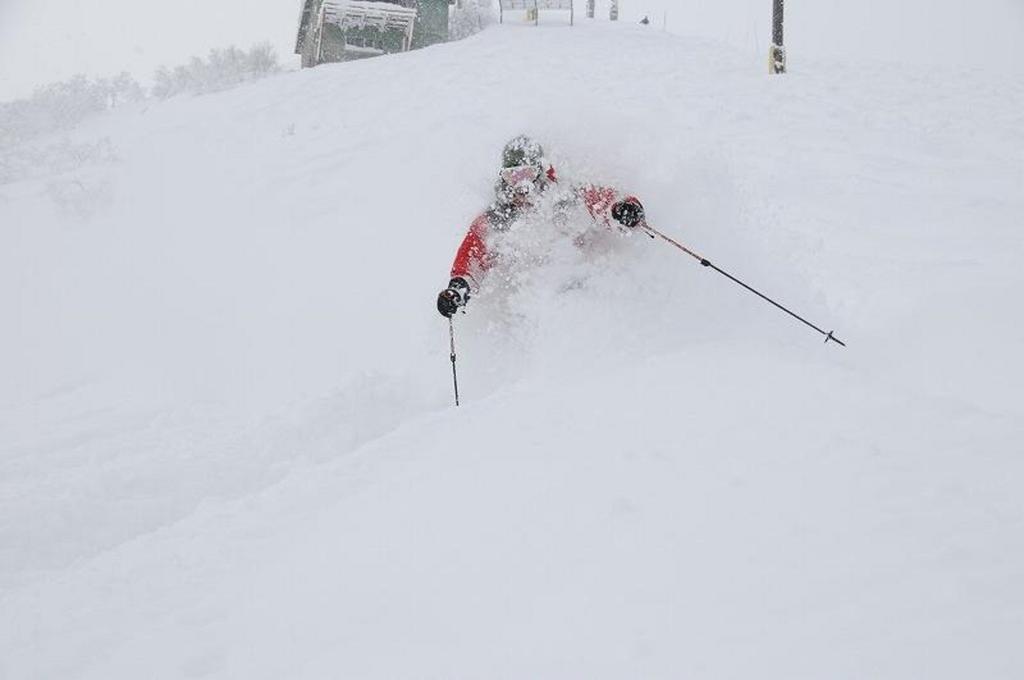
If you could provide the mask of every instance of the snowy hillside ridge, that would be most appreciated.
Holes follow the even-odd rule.
[[[854,62],[773,77],[729,47],[628,25],[580,24],[575,27],[498,25],[460,42],[388,57],[288,73],[221,92],[120,109],[85,120],[67,134],[70,144],[103,144],[114,161],[49,171],[0,185],[0,306],[11,317],[0,342],[0,678],[9,678],[865,678],[1019,678],[1024,672],[1021,650],[1024,411],[1017,396],[1024,377],[1019,303],[1024,205],[1024,82],[1004,76],[905,69],[867,72]],[[516,236],[538,256],[455,318],[462,407],[453,408],[447,325],[433,306],[465,228],[490,200],[501,145],[522,131],[541,139],[562,181],[607,183],[640,196],[653,225],[850,341],[842,350],[658,240],[617,236],[600,257],[587,257],[542,225]]]
[[[38,88],[30,98],[0,103],[0,185],[26,179],[65,174],[116,161],[107,138],[81,143],[71,141],[69,135],[74,128],[91,118],[125,106],[141,107],[154,99],[163,99],[182,94],[201,94],[219,91],[278,73],[280,67],[269,43],[259,43],[247,51],[233,47],[211,50],[206,58],[194,57],[186,64],[174,68],[160,67],[154,76],[152,88],[144,88],[126,71],[112,77],[88,78],[82,75]]]
[[[6,148],[40,135],[69,129],[92,116],[112,110],[122,105],[140,102],[148,96],[163,99],[181,93],[197,94],[222,90],[241,83],[266,77],[280,70],[277,57],[269,43],[260,43],[245,51],[233,46],[211,50],[206,57],[192,57],[187,63],[171,68],[162,65],[155,74],[153,87],[147,90],[125,70],[115,76],[90,78],[80,74],[66,80],[37,88],[31,97],[0,103],[0,145]]]

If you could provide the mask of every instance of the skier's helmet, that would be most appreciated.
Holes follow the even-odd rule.
[[[502,168],[509,168],[526,165],[543,166],[544,150],[540,144],[526,135],[518,135],[509,141],[505,146],[502,153]]]
[[[544,151],[540,144],[526,135],[519,135],[510,140],[505,146],[502,153],[502,164],[497,185],[498,203],[520,207],[529,204],[533,195],[544,190],[548,177],[545,166]]]

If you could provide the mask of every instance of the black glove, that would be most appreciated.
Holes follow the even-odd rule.
[[[469,299],[469,295],[470,289],[468,284],[462,277],[454,277],[449,283],[449,287],[439,293],[437,303],[437,309],[442,316],[449,318],[453,316],[457,311],[459,307],[465,306]]]
[[[645,221],[645,216],[644,208],[638,199],[631,197],[613,204],[611,211],[612,217],[619,223],[628,228],[632,228]]]

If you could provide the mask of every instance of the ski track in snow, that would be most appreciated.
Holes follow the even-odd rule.
[[[770,79],[723,46],[625,27],[497,28],[465,41],[398,56],[292,73],[218,94],[119,111],[72,131],[75,141],[109,139],[117,158],[67,173],[0,186],[0,303],[15,319],[0,341],[0,678],[381,677],[1016,678],[1024,672],[1017,641],[1024,630],[1022,460],[1020,273],[1024,203],[1024,87],[1019,80],[969,70],[868,72],[840,63]],[[663,244],[634,236],[590,265],[557,258],[539,266],[506,296],[478,297],[456,321],[463,409],[452,410],[446,329],[432,308],[458,240],[487,199],[501,142],[524,130],[544,141],[563,178],[611,183],[642,196],[653,224],[848,341],[844,351]]]

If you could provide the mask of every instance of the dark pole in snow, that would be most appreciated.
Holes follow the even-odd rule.
[[[781,74],[786,72],[786,57],[784,45],[784,32],[783,28],[784,20],[784,0],[773,0],[773,19],[772,42],[769,61],[770,73],[775,74]]]
[[[825,331],[735,277],[715,265],[705,258],[673,239],[648,225],[644,224],[642,228],[653,238],[657,237],[662,239],[698,261],[702,266],[711,268],[751,292],[813,329],[825,337],[825,342],[833,341],[846,348],[845,343],[833,335],[834,331]]]
[[[457,377],[456,366],[456,356],[454,336],[454,327],[452,318],[449,316],[450,336],[450,359],[452,364],[453,380],[454,387],[455,405],[459,407],[459,397]]]
[[[587,18],[591,19],[595,19],[595,8],[596,0],[588,0],[587,4],[586,13]]]
[[[784,44],[784,32],[783,28],[784,8],[784,0],[774,0],[773,5],[773,43],[780,46]]]

